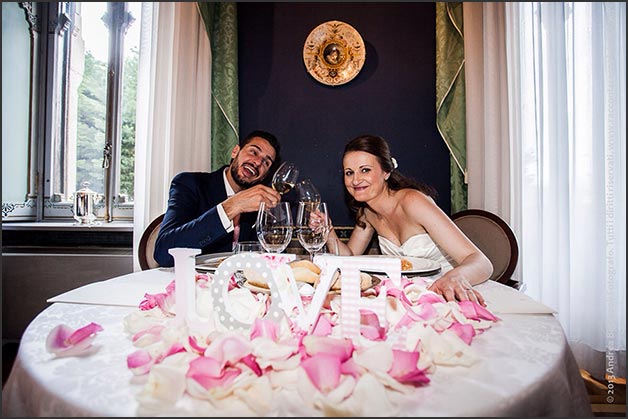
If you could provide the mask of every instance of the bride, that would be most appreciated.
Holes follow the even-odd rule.
[[[387,142],[379,136],[364,135],[351,140],[345,147],[343,158],[343,175],[345,188],[348,193],[348,204],[355,218],[355,227],[348,242],[343,244],[332,229],[327,242],[334,240],[339,244],[339,255],[361,255],[366,250],[373,235],[378,235],[381,254],[427,258],[441,263],[442,275],[427,288],[441,295],[448,301],[463,301],[470,300],[485,305],[483,296],[472,287],[486,281],[494,268],[489,260],[435,203],[432,189],[402,175],[397,169],[397,162],[391,155]]]

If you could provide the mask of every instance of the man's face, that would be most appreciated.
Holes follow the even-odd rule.
[[[252,140],[241,148],[237,145],[232,152],[232,160],[230,166],[230,172],[235,182],[242,188],[247,188],[259,183],[265,178],[276,157],[275,149],[271,146],[269,142],[260,137],[254,137]]]

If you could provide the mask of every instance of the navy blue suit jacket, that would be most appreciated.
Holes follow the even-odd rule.
[[[232,251],[233,233],[227,233],[221,222],[216,206],[227,198],[223,177],[223,171],[228,166],[224,166],[218,170],[210,173],[204,172],[183,172],[176,175],[172,180],[169,192],[168,206],[155,245],[154,257],[161,267],[169,267],[174,265],[174,258],[168,253],[169,249],[177,247],[196,248],[201,249],[202,254]],[[239,241],[250,240],[256,240],[256,233],[253,227],[257,213],[241,213]]]

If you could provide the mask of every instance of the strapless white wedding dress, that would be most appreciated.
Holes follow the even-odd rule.
[[[451,258],[442,251],[426,232],[409,237],[401,246],[397,245],[381,235],[378,235],[380,251],[385,255],[417,257],[429,259],[440,263],[441,267],[441,274],[453,269]]]

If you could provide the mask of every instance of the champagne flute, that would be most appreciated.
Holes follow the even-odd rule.
[[[279,202],[276,206],[272,207],[267,206],[264,202],[261,202],[258,211],[256,226],[256,230],[259,242],[266,251],[270,253],[282,253],[291,241],[293,229],[292,216],[289,202]]]
[[[291,190],[295,185],[297,181],[299,175],[299,171],[297,167],[294,163],[287,162],[283,162],[279,167],[273,176],[272,181],[272,187],[279,193],[283,195]]]
[[[326,203],[320,202],[300,201],[297,214],[297,237],[300,243],[308,252],[310,256],[310,260],[313,261],[314,254],[322,248],[326,243],[330,230],[330,225]]]
[[[304,202],[321,202],[321,196],[319,192],[309,178],[307,178],[297,184],[297,189],[299,193],[299,201]]]

